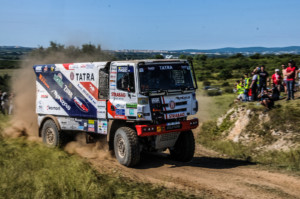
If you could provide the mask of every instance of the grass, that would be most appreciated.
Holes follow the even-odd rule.
[[[24,138],[13,139],[9,138],[3,138],[0,132],[0,198],[92,198],[196,198],[196,196],[185,194],[173,189],[167,189],[161,186],[143,183],[139,183],[120,177],[113,177],[107,174],[97,172],[91,166],[76,155],[71,155],[59,149],[49,148],[40,143],[34,142],[30,142]],[[0,128],[3,127],[8,118],[0,114]]]
[[[0,198],[184,198],[193,196],[186,196],[182,193],[174,190],[166,189],[161,186],[154,186],[150,184],[138,183],[132,181],[103,174],[99,174],[77,156],[71,156],[60,150],[46,147],[41,144],[29,142],[23,139],[5,139],[1,138],[0,141]]]
[[[227,110],[232,106],[233,102],[236,97],[236,94],[224,93],[222,95],[214,96],[207,96],[206,92],[203,89],[203,82],[198,82],[199,88],[197,91],[197,97],[199,104],[199,108],[198,117],[200,117],[200,121],[204,121],[216,119],[226,113]],[[220,84],[220,82],[214,81],[213,83],[212,81],[212,86]],[[204,117],[206,119],[201,119]]]

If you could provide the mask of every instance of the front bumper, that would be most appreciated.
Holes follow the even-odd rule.
[[[144,137],[145,136],[149,136],[158,135],[171,132],[179,132],[186,131],[197,128],[199,123],[198,118],[193,118],[195,119],[190,120],[166,123],[165,124],[151,125],[136,125],[137,135],[140,136]]]

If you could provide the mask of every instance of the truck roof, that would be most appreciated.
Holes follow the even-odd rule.
[[[63,65],[80,64],[99,64],[104,65],[111,62],[114,63],[132,63],[137,64],[141,62],[148,63],[162,63],[175,62],[179,62],[186,63],[187,61],[188,60],[180,59],[143,59],[141,60],[126,60],[108,61],[90,62],[80,62],[68,63],[64,63],[46,64],[38,64],[35,66],[47,65],[51,66],[52,65],[62,64]]]

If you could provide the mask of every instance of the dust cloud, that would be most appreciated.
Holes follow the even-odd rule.
[[[12,81],[12,91],[15,95],[14,102],[14,113],[3,133],[4,137],[10,137],[15,138],[20,137],[24,137],[29,140],[42,142],[42,139],[38,135],[38,129],[36,109],[36,76],[33,70],[33,65],[39,65],[61,63],[84,62],[88,62],[92,60],[91,56],[84,55],[74,58],[73,58],[62,52],[53,52],[43,56],[32,54],[24,58],[22,62],[21,69],[18,69],[13,76]],[[106,159],[111,157],[110,153],[108,153],[108,147],[106,141],[102,141],[90,144],[86,144],[82,136],[77,136],[76,141],[73,141],[66,144],[65,150],[71,154],[76,153],[87,158],[98,158],[100,157]],[[99,62],[107,57],[102,58],[98,56]]]

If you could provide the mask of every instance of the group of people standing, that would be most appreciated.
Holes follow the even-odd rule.
[[[287,96],[286,100],[294,100],[295,84],[298,75],[299,78],[299,84],[300,82],[300,70],[298,70],[294,61],[290,60],[287,68],[286,65],[282,65],[282,71],[275,69],[275,73],[271,76],[271,85],[268,85],[270,77],[264,65],[255,68],[251,74],[251,78],[248,74],[244,74],[244,76],[241,80],[237,80],[236,84],[236,88],[238,95],[238,100],[245,101],[261,101],[261,104],[269,108],[273,105],[275,101],[280,99],[280,92],[286,92]],[[267,87],[270,86],[270,88]]]

